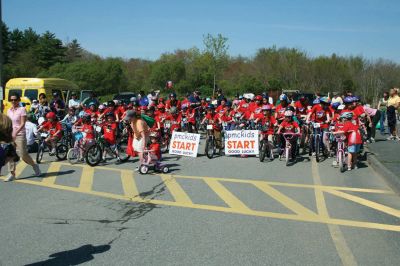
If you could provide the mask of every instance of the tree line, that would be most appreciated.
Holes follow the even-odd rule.
[[[336,55],[311,57],[307,52],[299,49],[273,46],[258,49],[253,57],[229,56],[228,39],[220,34],[215,36],[209,34],[205,35],[202,49],[196,47],[162,54],[158,59],[153,61],[137,58],[101,57],[83,49],[76,39],[65,43],[49,31],[39,34],[31,28],[23,30],[16,29],[10,30],[4,23],[2,27],[3,47],[3,66],[2,77],[4,82],[13,77],[58,77],[73,81],[82,89],[93,89],[101,95],[127,91],[165,89],[166,82],[170,80],[174,82],[174,90],[181,95],[199,88],[206,95],[211,95],[216,87],[221,88],[227,96],[247,92],[259,93],[265,91],[279,91],[283,89],[292,89],[310,92],[341,92],[352,90],[368,101],[375,101],[382,92],[400,85],[400,65],[390,60],[378,59],[367,59],[361,56],[340,56]]]

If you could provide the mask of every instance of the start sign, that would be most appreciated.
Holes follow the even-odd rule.
[[[229,131],[225,132],[225,155],[239,155],[244,154],[251,155],[255,155],[259,154],[259,134],[258,130],[247,130],[237,131]]]
[[[200,134],[195,134],[183,132],[179,132],[173,131],[171,139],[169,149],[169,154],[185,156],[193,157],[197,157],[197,153],[198,151],[200,139]]]

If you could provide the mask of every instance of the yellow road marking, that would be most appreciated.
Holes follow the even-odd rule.
[[[178,183],[175,178],[170,175],[160,175],[161,178],[164,183],[169,190],[172,195],[177,202],[180,202],[186,204],[193,204],[190,198]]]
[[[341,219],[324,218],[320,217],[316,219],[309,217],[301,216],[294,214],[275,213],[271,212],[255,211],[249,209],[245,210],[236,208],[225,207],[199,204],[184,204],[180,202],[157,200],[150,200],[137,197],[128,197],[124,195],[114,194],[105,192],[91,191],[84,192],[78,188],[55,184],[49,185],[44,185],[43,183],[27,179],[15,180],[15,182],[20,183],[48,187],[61,190],[88,194],[89,195],[97,196],[119,200],[125,200],[129,201],[160,205],[189,208],[214,211],[237,214],[247,215],[270,218],[289,220],[305,222],[312,222],[326,224],[340,225],[361,228],[384,230],[400,232],[400,225],[395,225],[375,223]],[[0,177],[0,179],[5,179],[5,177]]]
[[[138,197],[139,193],[137,187],[135,183],[134,176],[132,172],[126,170],[122,170],[121,173],[121,179],[124,192],[125,196],[132,198],[133,197]]]
[[[348,246],[346,241],[338,225],[330,224],[328,222],[328,228],[332,239],[335,245],[338,254],[341,259],[343,265],[349,266],[358,265],[352,252]],[[317,209],[319,214],[324,218],[329,220],[329,214],[327,209],[325,200],[323,192],[320,188],[315,188],[315,194],[317,205]],[[322,185],[321,179],[319,173],[318,167],[316,161],[312,158],[312,172],[313,180],[316,185]]]
[[[82,170],[82,171],[79,188],[77,188],[81,191],[86,192],[86,193],[91,191],[92,189],[94,174],[94,168],[89,166],[84,166]]]
[[[355,202],[360,204],[374,209],[391,215],[396,217],[400,217],[400,210],[395,209],[382,204],[377,203],[363,198],[346,193],[329,189],[326,190],[326,192],[339,197]]]
[[[259,189],[270,196],[295,213],[299,215],[310,217],[317,218],[317,214],[313,212],[299,203],[295,201],[291,198],[285,195],[264,182],[253,182],[254,185]]]
[[[57,176],[58,172],[59,173],[61,166],[60,164],[51,163],[49,166],[49,167],[46,174],[48,174],[42,179],[42,183],[47,185],[54,184],[56,180]],[[50,175],[49,177],[48,175],[49,173]]]
[[[22,173],[27,166],[28,165],[24,162],[22,161],[16,165],[15,175],[17,178],[21,176]]]
[[[251,212],[251,210],[241,201],[229,191],[226,187],[222,185],[219,181],[210,179],[205,179],[204,181],[208,184],[211,189],[226,203],[230,208],[237,209],[247,212]]]

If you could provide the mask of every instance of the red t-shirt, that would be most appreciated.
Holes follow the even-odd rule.
[[[92,125],[90,124],[84,124],[82,127],[81,131],[85,133],[86,133],[85,139],[92,140],[94,140],[95,136],[94,135],[94,129]]]
[[[42,126],[48,133],[49,131],[50,136],[55,137],[61,137],[62,135],[62,127],[60,122],[54,121],[55,122],[46,121]],[[61,131],[56,135],[54,134],[58,131]]]
[[[341,115],[342,114],[346,112],[350,112],[353,113],[353,117],[352,120],[354,124],[359,125],[359,118],[358,120],[359,116],[356,112],[353,111],[355,110],[345,109],[341,111]]]
[[[296,101],[295,104],[296,114],[299,116],[308,114],[307,113],[307,106],[308,106],[306,103],[305,107],[300,101]]]
[[[111,123],[105,123],[102,127],[104,134],[104,138],[109,144],[113,145],[116,143],[116,139],[117,129],[118,128],[117,123],[113,122]]]
[[[277,115],[277,119],[279,120],[284,119],[284,113],[286,109],[286,107],[283,107],[280,103],[277,107],[276,105],[276,109],[275,111]]]
[[[287,122],[289,121],[283,121],[280,125],[282,128],[281,132],[284,133],[293,133],[297,132],[294,130],[300,127],[299,126],[297,122],[293,121]]]
[[[321,128],[328,128],[329,126],[329,125],[325,123],[327,119],[327,115],[331,114],[329,108],[326,110],[323,109],[321,105],[317,104],[316,106],[315,104],[311,110],[311,120],[317,123],[321,123]]]
[[[171,126],[170,129],[172,133],[173,131],[181,128],[182,117],[181,114],[178,114],[174,116],[172,115],[170,115],[165,119],[168,120],[171,122]]]
[[[172,104],[171,100],[167,100],[165,105],[166,109],[170,109],[173,106],[179,109],[180,109],[181,105],[181,104],[179,100],[175,100]]]
[[[159,161],[161,158],[161,153],[160,144],[158,143],[151,143],[149,147],[149,148],[156,156]]]
[[[260,122],[263,126],[267,126],[267,130],[265,131],[262,132],[270,135],[274,134],[274,124],[275,126],[277,122],[274,116],[267,117],[263,116],[263,117],[260,121]]]
[[[213,129],[216,130],[220,130],[219,125],[218,126],[219,122],[220,115],[218,114],[213,114],[207,113],[205,117],[208,121],[209,126],[211,124],[213,125]]]
[[[362,139],[361,134],[359,130],[359,126],[358,125],[354,125],[352,122],[348,121],[346,122],[345,122],[341,130],[345,132],[346,134],[347,139],[348,143],[349,146],[357,144],[362,144]]]
[[[86,108],[85,113],[89,115],[93,118],[96,118],[101,114],[97,111],[92,111],[91,109],[87,109]]]
[[[160,128],[163,128],[164,126],[164,121],[167,119],[168,115],[166,112],[158,112],[158,113],[155,117],[155,121],[160,124]]]

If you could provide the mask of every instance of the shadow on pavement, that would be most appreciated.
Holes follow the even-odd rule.
[[[42,176],[39,177],[43,178],[47,178],[55,176],[60,176],[74,173],[76,171],[74,170],[65,170],[67,171],[52,172],[42,173]],[[38,178],[35,176],[27,176],[29,177],[18,178],[21,180],[25,179]]]
[[[60,266],[69,265],[78,265],[90,261],[94,259],[93,254],[102,253],[108,251],[111,247],[109,244],[105,245],[94,246],[90,244],[74,249],[60,252],[49,255],[50,258],[44,261],[41,261],[30,264],[27,264],[27,266],[34,265],[56,265]]]

